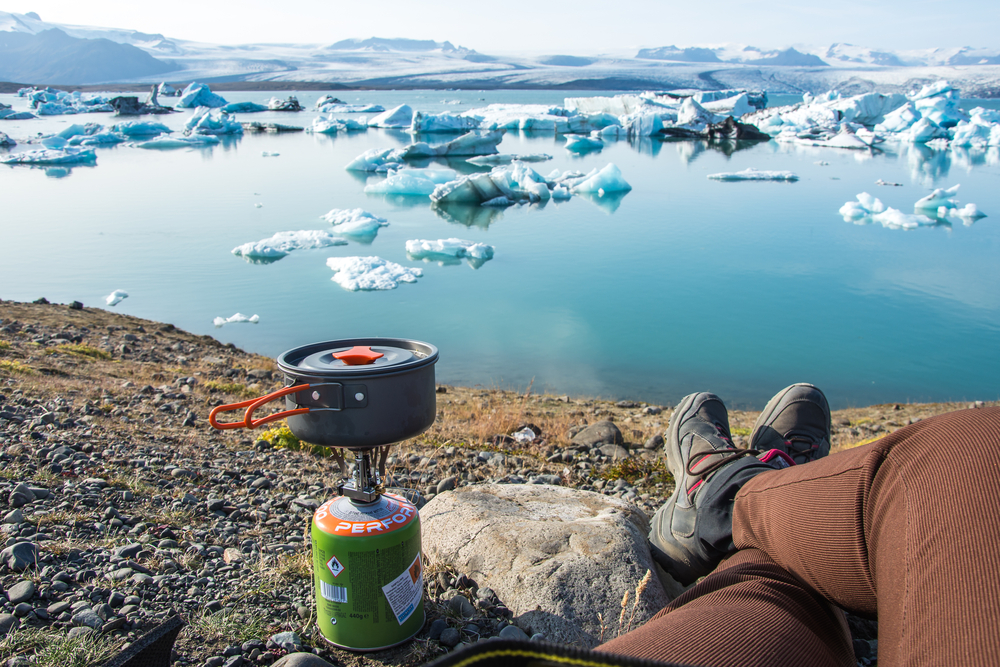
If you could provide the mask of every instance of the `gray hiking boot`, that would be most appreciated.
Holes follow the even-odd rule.
[[[667,464],[673,475],[676,486],[673,494],[652,518],[649,538],[653,558],[679,583],[687,585],[712,571],[726,554],[734,549],[732,538],[732,510],[736,492],[752,477],[762,472],[786,466],[784,460],[768,463],[756,458],[757,450],[739,449],[732,444],[727,410],[717,395],[703,392],[689,395],[682,400],[672,415],[664,447]]]
[[[827,399],[821,390],[811,384],[799,383],[785,388],[770,400],[756,422],[749,441],[750,448],[763,451],[777,449],[786,453],[799,465],[829,455],[831,443],[831,412]]]

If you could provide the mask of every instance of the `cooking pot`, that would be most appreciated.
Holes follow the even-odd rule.
[[[245,427],[251,429],[274,420],[287,419],[288,428],[301,440],[318,445],[359,450],[398,442],[418,435],[431,426],[436,417],[436,394],[434,367],[439,353],[435,346],[418,341],[390,338],[357,338],[316,343],[292,349],[279,356],[276,363],[284,374],[284,388],[261,397],[233,404],[219,406],[212,410],[209,419],[214,428],[225,429]],[[267,403],[283,396],[286,409],[261,418],[254,418],[252,413]],[[246,408],[243,421],[218,422],[219,413]]]

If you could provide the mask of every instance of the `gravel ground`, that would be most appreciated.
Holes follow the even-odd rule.
[[[417,665],[464,642],[522,632],[509,624],[512,614],[492,592],[461,574],[430,563],[425,571],[427,624],[416,640],[398,648],[362,656],[328,647],[315,630],[308,526],[314,508],[334,495],[341,473],[327,452],[259,432],[215,431],[206,420],[211,407],[263,394],[281,385],[274,361],[163,324],[91,308],[74,309],[65,305],[0,302],[0,609],[0,658],[14,664],[94,665],[169,616],[178,612],[187,623],[176,644],[177,664],[222,667],[271,663],[290,649],[312,650],[336,665]],[[641,403],[577,399],[491,389],[438,386],[438,421],[426,434],[394,447],[389,460],[393,486],[406,489],[419,506],[438,492],[483,481],[553,483],[619,496],[652,514],[672,491],[672,481],[658,456],[671,408]],[[973,406],[966,404],[889,404],[834,412],[834,450],[854,446],[931,415]],[[758,413],[734,410],[730,416],[737,445],[747,438]],[[856,622],[856,636],[872,640],[875,629]]]

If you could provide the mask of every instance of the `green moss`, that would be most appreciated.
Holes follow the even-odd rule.
[[[0,372],[5,372],[10,374],[27,375],[33,375],[38,374],[36,370],[24,363],[17,361],[0,360]]]
[[[47,354],[51,354],[64,353],[87,358],[94,359],[111,360],[111,354],[103,350],[80,344],[63,344],[47,350]]]
[[[663,460],[659,458],[652,462],[626,458],[615,464],[608,466],[600,473],[600,477],[606,480],[624,479],[628,484],[634,484],[638,480],[643,480],[643,483],[652,484],[672,484],[674,481],[671,473],[667,470]]]
[[[203,384],[209,391],[226,393],[238,396],[247,399],[261,396],[259,392],[249,389],[246,385],[239,383],[231,383],[209,380]]]

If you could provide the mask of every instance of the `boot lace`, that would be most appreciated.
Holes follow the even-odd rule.
[[[737,448],[733,443],[730,436],[720,425],[715,424],[719,437],[731,446],[726,449],[717,449],[710,451],[703,451],[691,454],[686,464],[686,472],[690,475],[705,478],[712,473],[731,462],[745,456],[758,456],[762,451],[749,448]],[[695,472],[692,468],[707,456],[723,455],[720,459],[710,464],[703,469]]]

